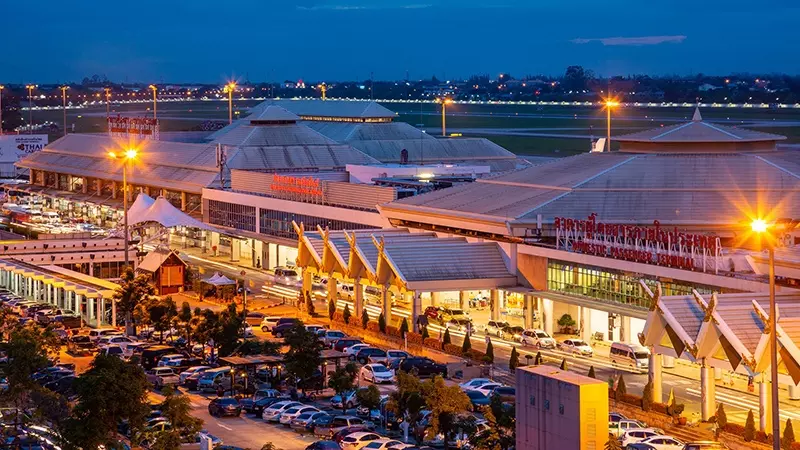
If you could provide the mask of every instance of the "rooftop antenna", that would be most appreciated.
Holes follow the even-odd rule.
[[[374,94],[373,90],[374,84],[374,74],[372,71],[370,74],[370,100],[373,100],[374,98]]]

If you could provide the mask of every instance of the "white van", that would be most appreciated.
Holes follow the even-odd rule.
[[[198,389],[202,392],[214,392],[221,386],[225,391],[231,388],[231,379],[230,374],[233,369],[229,366],[225,366],[204,371],[198,381]]]
[[[610,353],[610,357],[612,364],[615,364],[643,370],[648,368],[650,352],[648,348],[639,345],[614,342],[611,347]]]
[[[41,219],[43,223],[56,224],[61,224],[61,219],[58,213],[53,211],[46,211],[42,212]]]
[[[125,334],[121,331],[114,328],[100,328],[96,329],[89,330],[89,337],[91,341],[95,343],[102,337],[112,335],[123,335]]]

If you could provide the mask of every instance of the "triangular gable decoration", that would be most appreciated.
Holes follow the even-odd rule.
[[[686,348],[685,344],[677,335],[670,325],[666,325],[665,329],[675,351],[677,357],[680,357]]]
[[[779,354],[788,372],[795,384],[800,383],[800,367],[791,355],[790,352],[781,346]]]
[[[724,335],[719,337],[721,345],[732,367],[732,370],[735,371],[738,367],[742,361],[742,357],[735,349],[728,339]]]

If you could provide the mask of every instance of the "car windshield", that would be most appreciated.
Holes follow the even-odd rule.
[[[466,314],[461,310],[459,309],[452,309],[454,310],[450,310],[450,314],[455,316],[464,315]]]
[[[587,346],[587,345],[584,341],[580,340],[574,340],[572,341],[575,346]]]
[[[344,333],[340,332],[328,332],[327,335],[329,337],[340,338],[345,336]]]
[[[536,335],[539,338],[548,338],[550,337],[547,333],[543,332],[537,332]]]
[[[480,392],[472,390],[466,392],[467,396],[471,398],[472,399],[478,399],[483,398],[486,396]]]
[[[377,364],[373,366],[372,365],[373,372],[378,373],[383,373],[390,372],[390,370],[381,364]]]
[[[635,355],[636,359],[648,359],[650,355],[649,354],[648,352],[636,352]]]
[[[232,398],[227,398],[229,399],[220,399],[219,403],[222,405],[234,405],[238,404],[238,401],[236,399]]]

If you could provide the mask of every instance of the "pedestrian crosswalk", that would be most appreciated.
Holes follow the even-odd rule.
[[[732,394],[725,391],[717,390],[715,393],[715,399],[717,404],[722,403],[726,406],[726,412],[729,416],[732,414],[746,418],[747,412],[751,409],[757,416],[759,409],[759,404],[758,397],[742,393],[738,393]],[[794,408],[786,407],[782,407],[780,412],[781,420],[785,419],[800,420],[800,412]],[[690,388],[685,392],[692,397],[700,398],[701,394],[698,389]],[[744,423],[744,419],[739,422]]]

